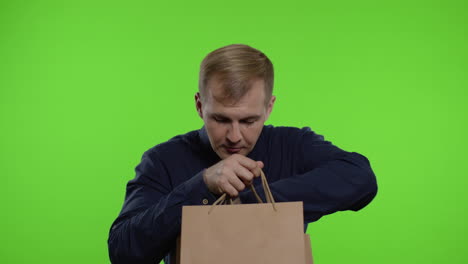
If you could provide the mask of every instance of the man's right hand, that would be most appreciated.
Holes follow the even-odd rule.
[[[246,186],[250,185],[254,177],[260,177],[260,171],[264,165],[262,161],[255,161],[245,156],[238,154],[234,154],[206,169],[203,175],[204,182],[212,193],[219,195],[225,193],[231,197],[237,197],[240,191],[244,190]]]

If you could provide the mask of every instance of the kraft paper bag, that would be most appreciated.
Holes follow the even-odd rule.
[[[305,240],[305,263],[308,264],[313,264],[312,254],[311,247],[310,236],[307,234],[306,233],[304,238]]]
[[[305,264],[312,264],[309,236],[303,233],[303,202],[287,202],[275,203],[265,178],[262,171],[262,181],[268,203],[250,204],[240,204],[218,205],[219,201],[227,196],[223,195],[213,206],[183,206],[182,211],[182,222],[179,252],[177,254],[177,263],[184,264],[236,264],[240,263],[263,264]],[[261,203],[260,198],[252,187],[252,190]]]

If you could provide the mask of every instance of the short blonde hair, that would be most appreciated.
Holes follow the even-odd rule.
[[[272,63],[268,57],[262,52],[247,45],[239,44],[233,44],[214,50],[205,57],[200,66],[199,79],[199,91],[203,101],[206,94],[206,87],[209,80],[216,76],[217,80],[221,82],[223,86],[225,99],[238,100],[250,90],[253,79],[260,78],[264,80],[265,88],[265,104],[269,103],[273,90],[274,72]]]

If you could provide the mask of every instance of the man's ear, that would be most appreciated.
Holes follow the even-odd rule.
[[[195,105],[199,116],[203,119],[202,104],[202,102],[201,97],[199,92],[198,91],[195,95]]]
[[[274,104],[276,100],[276,96],[272,95],[269,102],[267,106],[266,118],[264,119],[266,120],[268,119],[273,109]]]

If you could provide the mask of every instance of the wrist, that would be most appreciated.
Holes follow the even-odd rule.
[[[209,169],[205,168],[202,172],[202,177],[205,184],[208,190],[213,194],[215,194],[210,187],[210,185],[208,183],[207,174],[207,170]]]

